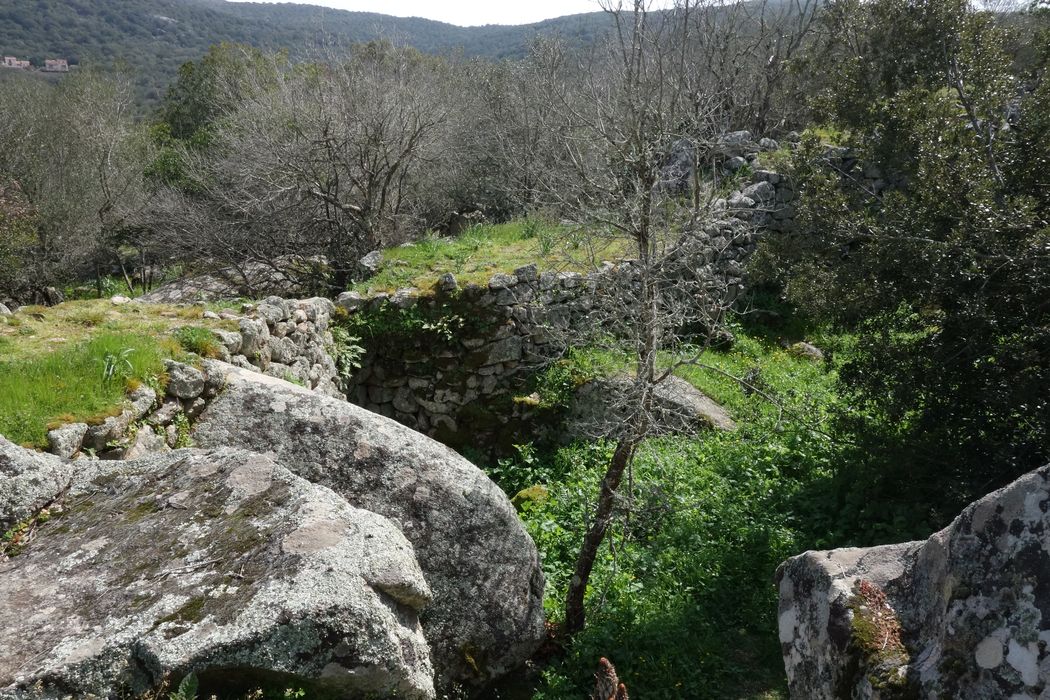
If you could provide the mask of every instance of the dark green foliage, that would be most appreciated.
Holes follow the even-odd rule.
[[[840,506],[855,517],[852,533],[880,541],[942,524],[967,502],[1047,461],[1050,432],[1050,251],[1047,116],[1050,103],[1045,80],[1031,91],[1012,73],[1004,32],[987,15],[970,11],[962,1],[884,0],[862,6],[843,2],[854,14],[840,16],[843,31],[857,32],[866,41],[837,68],[837,88],[826,102],[837,124],[848,133],[853,156],[899,184],[879,194],[861,185],[860,166],[844,177],[830,168],[817,141],[809,141],[796,153],[794,177],[800,187],[799,236],[771,239],[763,260],[784,285],[787,296],[811,317],[830,321],[857,334],[840,376],[847,401],[840,412],[839,429],[854,436],[857,448],[851,466],[841,476]],[[883,38],[894,51],[884,52]]]
[[[829,368],[782,351],[775,337],[759,338],[751,330],[736,326],[737,343],[732,350],[704,355],[712,366],[736,375],[755,368],[769,393],[783,403],[785,413],[755,394],[748,395],[723,374],[694,367],[684,376],[729,407],[741,426],[736,432],[703,434],[693,439],[676,436],[649,440],[639,452],[629,489],[626,485],[617,509],[613,536],[600,553],[588,596],[588,625],[545,671],[534,698],[583,698],[593,685],[595,658],[608,657],[637,694],[653,698],[774,698],[783,694],[782,663],[776,634],[774,570],[782,559],[814,544],[810,519],[826,524],[837,514],[820,510],[825,503],[814,500],[846,449],[818,430],[837,400]],[[579,443],[547,451],[523,444],[515,458],[502,460],[487,471],[512,496],[542,554],[547,581],[547,607],[550,618],[558,623],[583,528],[592,514],[591,505],[610,456],[610,444]],[[570,384],[577,378],[616,371],[616,358],[577,350],[569,362],[551,370],[541,383]],[[832,338],[816,338],[824,348],[832,348]]]

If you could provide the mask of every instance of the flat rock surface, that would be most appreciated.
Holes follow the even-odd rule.
[[[79,462],[71,481],[56,474],[62,461],[29,453],[0,440],[0,460],[22,463],[21,471],[7,463],[5,473],[41,473],[41,483],[59,485],[56,514],[39,526],[21,553],[0,563],[0,697],[132,697],[192,671],[203,680],[240,675],[246,689],[261,678],[279,678],[295,685],[355,697],[433,698],[432,667],[418,617],[431,595],[409,543],[387,518],[351,506],[330,490],[299,478],[269,458],[241,450],[182,450],[133,462]]]
[[[423,616],[423,626],[431,651],[439,683],[458,682],[479,683],[502,674],[527,660],[545,636],[542,605],[543,579],[537,551],[507,497],[483,472],[448,448],[393,421],[346,402],[325,397],[280,380],[229,367],[226,390],[202,413],[193,435],[200,446],[237,446],[267,453],[305,479],[328,486],[352,504],[383,515],[394,521],[412,544],[434,599]]]

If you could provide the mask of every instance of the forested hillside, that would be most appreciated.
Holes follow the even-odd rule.
[[[462,49],[466,55],[499,58],[525,56],[529,41],[538,34],[554,34],[587,40],[608,24],[601,13],[572,16],[525,26],[491,26],[466,28],[419,18],[401,18],[374,13],[350,12],[297,4],[235,3],[222,0],[7,0],[0,5],[0,54],[28,58],[40,66],[45,58],[63,57],[72,63],[113,67],[123,63],[134,79],[141,97],[154,104],[183,62],[199,58],[214,44],[231,41],[269,49],[287,49],[300,58],[308,55],[327,42],[345,44],[385,38],[429,52],[439,53]]]

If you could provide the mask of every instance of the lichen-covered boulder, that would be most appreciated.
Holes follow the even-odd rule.
[[[439,684],[486,682],[528,660],[544,637],[543,578],[537,551],[507,497],[484,473],[450,449],[395,422],[344,401],[332,399],[285,382],[229,366],[226,389],[204,410],[192,434],[201,446],[239,446],[267,453],[299,475],[331,488],[354,505],[390,517],[411,542],[435,598],[423,617],[423,626],[431,651]]]
[[[925,541],[861,549],[808,552],[786,561],[778,572],[780,595],[779,631],[792,698],[1041,698],[1050,688],[1050,469],[1043,467],[969,506],[946,528]]]
[[[71,483],[52,498],[50,520],[37,522],[21,552],[0,565],[0,697],[136,697],[169,679],[194,671],[206,687],[238,679],[242,690],[271,681],[346,697],[433,698],[432,666],[417,616],[431,595],[407,540],[387,518],[352,507],[328,488],[307,482],[266,457],[240,450],[184,450],[131,462],[79,462]],[[3,454],[47,475],[66,462],[31,454],[1,442]]]

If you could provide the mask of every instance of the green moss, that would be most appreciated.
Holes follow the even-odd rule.
[[[135,523],[150,515],[159,511],[160,507],[154,498],[147,498],[129,510],[126,514],[125,518],[130,523]]]
[[[207,596],[197,596],[190,599],[172,613],[163,617],[158,620],[158,624],[173,622],[179,623],[186,622],[198,622],[204,618],[207,600]]]
[[[848,675],[852,686],[860,674],[864,674],[869,682],[886,700],[908,699],[915,696],[906,674],[899,673],[908,666],[909,655],[901,639],[901,626],[896,614],[888,602],[884,592],[875,585],[866,581],[858,581],[848,605],[853,614],[851,628],[851,644],[857,657],[856,672]]]

